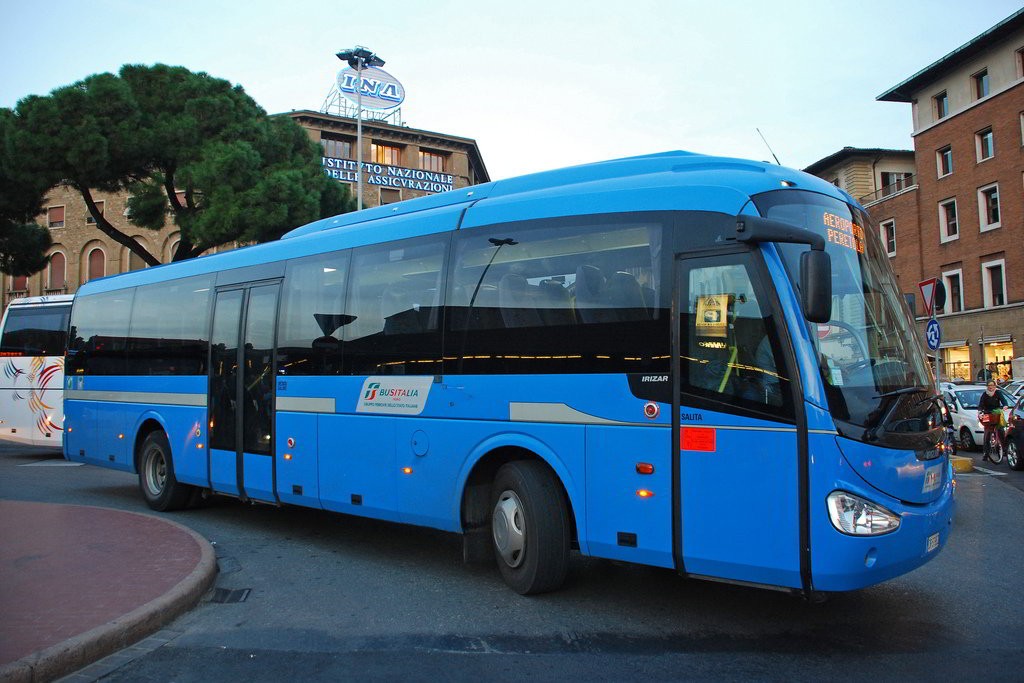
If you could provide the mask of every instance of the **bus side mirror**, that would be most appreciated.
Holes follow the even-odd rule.
[[[832,318],[832,282],[830,257],[825,251],[812,249],[801,254],[800,269],[800,279],[801,301],[805,316],[808,321],[816,323],[826,323]]]

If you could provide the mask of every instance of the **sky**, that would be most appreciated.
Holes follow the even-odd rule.
[[[47,0],[0,0],[0,107],[14,107],[23,96],[44,94],[99,72],[115,72],[125,63],[180,65],[240,84],[268,113],[320,109],[343,65],[334,54],[360,44],[376,52],[407,91],[401,117],[409,127],[475,139],[492,180],[583,163],[676,149],[761,160],[772,160],[759,129],[782,164],[800,169],[847,146],[912,150],[910,104],[878,102],[875,98],[1020,9],[1020,0],[776,0],[627,0],[519,0],[511,2],[448,0],[295,3],[278,0]]]

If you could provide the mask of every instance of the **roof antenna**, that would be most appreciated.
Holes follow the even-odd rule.
[[[762,139],[764,143],[769,150],[777,165],[781,166],[781,163],[768,143],[764,136],[759,129],[760,128],[755,128],[759,135]]]

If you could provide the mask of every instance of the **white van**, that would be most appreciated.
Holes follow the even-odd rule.
[[[73,295],[57,295],[16,299],[9,304],[0,324],[0,439],[29,445],[62,448],[64,412],[63,405],[64,365],[70,313]]]

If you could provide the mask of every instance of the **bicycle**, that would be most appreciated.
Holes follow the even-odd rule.
[[[1000,416],[997,413],[979,414],[979,421],[985,429],[985,433],[983,447],[983,453],[987,451],[987,455],[993,464],[1000,464],[1004,456],[1006,436],[1005,435],[1005,428],[999,425]],[[992,421],[996,422],[993,426]]]

